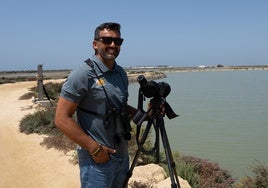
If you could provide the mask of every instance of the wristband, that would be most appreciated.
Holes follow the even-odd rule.
[[[98,147],[93,153],[89,154],[92,156],[96,156],[102,148],[102,145],[100,143]]]

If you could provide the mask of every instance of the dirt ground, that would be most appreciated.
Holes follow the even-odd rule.
[[[40,145],[44,136],[35,134],[27,135],[19,132],[19,122],[25,115],[33,112],[34,110],[32,107],[33,103],[31,99],[27,100],[19,100],[19,97],[28,92],[28,89],[36,85],[36,82],[20,82],[22,83],[4,84],[0,85],[0,151],[0,188],[7,188],[19,187],[24,188],[57,188],[61,187],[68,188],[76,188],[80,187],[79,178],[79,170],[77,165],[74,165],[69,162],[71,156],[67,156],[61,152],[54,149],[47,149]]]

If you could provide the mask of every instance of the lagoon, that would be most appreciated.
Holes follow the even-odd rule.
[[[256,160],[266,165],[268,161],[268,151],[267,147],[268,139],[268,71],[264,70],[245,70],[241,71],[226,71],[186,72],[173,72],[167,73],[167,78],[154,81],[159,82],[163,81],[167,83],[171,86],[171,92],[166,99],[176,113],[181,116],[171,120],[165,117],[165,125],[172,151],[179,152],[184,155],[190,155],[216,162],[223,168],[229,171],[234,177],[239,178],[250,173],[250,168]],[[137,103],[139,83],[132,83],[129,88],[130,96],[129,103],[136,107]],[[148,100],[143,104],[147,104]]]

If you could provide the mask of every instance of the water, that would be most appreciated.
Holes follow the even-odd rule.
[[[211,72],[186,72],[168,73],[166,78],[157,82],[163,81],[167,83],[171,86],[171,92],[166,99],[176,113],[180,114],[180,116],[171,120],[165,117],[165,125],[172,150],[177,151],[185,155],[191,155],[218,163],[220,167],[228,170],[233,176],[238,178],[250,173],[250,167],[255,164],[256,160],[267,166],[268,159],[268,151],[267,147],[268,139],[268,72],[259,70],[257,71],[233,71]],[[130,98],[129,103],[136,107],[137,103],[139,84],[130,84]],[[147,104],[148,100],[143,104]]]

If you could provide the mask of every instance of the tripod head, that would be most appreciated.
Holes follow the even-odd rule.
[[[136,114],[133,119],[133,122],[137,124],[137,125],[141,125],[143,121],[147,118],[149,112],[152,110],[153,114],[159,112],[160,106],[164,104],[166,116],[170,119],[172,119],[178,116],[173,110],[169,104],[167,103],[166,98],[169,94],[171,90],[170,86],[166,82],[162,82],[148,81],[146,79],[143,75],[139,75],[137,79],[140,85],[139,91],[138,106],[138,110]],[[146,99],[144,97],[151,98],[150,103],[151,107],[146,113],[143,109],[143,101]]]
[[[151,97],[162,98],[160,97],[166,98],[170,92],[171,90],[170,86],[167,83],[163,82],[156,83],[155,81],[149,81],[149,83],[143,75],[139,75],[137,79],[137,80],[139,83],[143,93],[146,97],[151,98]]]

